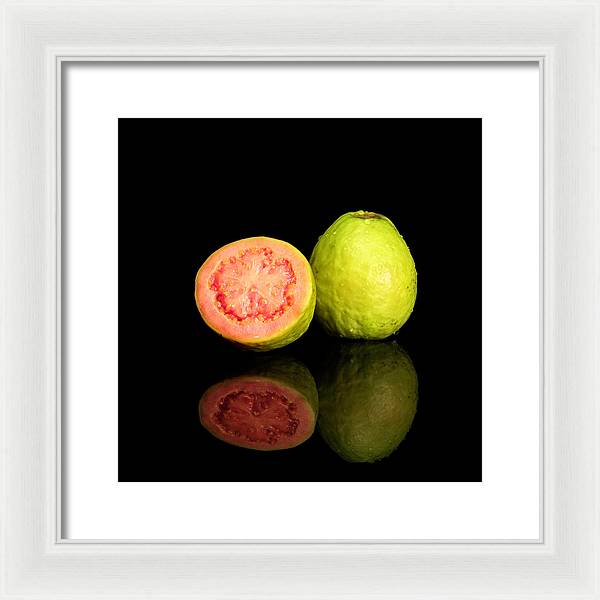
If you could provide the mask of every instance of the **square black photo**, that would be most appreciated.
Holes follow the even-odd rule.
[[[142,119],[118,119],[119,253],[119,407],[118,474],[121,482],[476,482],[482,479],[482,119]]]

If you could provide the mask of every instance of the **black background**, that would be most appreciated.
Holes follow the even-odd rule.
[[[291,120],[119,119],[119,481],[481,481],[481,119],[314,119]],[[212,251],[228,242],[258,234],[287,240],[309,257],[318,236],[342,213],[358,209],[380,212],[393,220],[410,247],[418,270],[418,293],[414,314],[395,337],[413,359],[419,379],[419,404],[411,430],[392,456],[373,464],[344,463],[316,434],[294,450],[262,453],[230,446],[210,436],[198,422],[198,402],[206,388],[246,361],[249,354],[230,346],[205,326],[196,309],[193,295],[195,272]],[[317,378],[323,356],[331,342],[314,320],[306,335],[283,350],[303,361]]]

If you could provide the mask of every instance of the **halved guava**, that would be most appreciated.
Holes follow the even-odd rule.
[[[245,448],[257,450],[280,450],[295,447],[307,440],[314,432],[318,410],[318,396],[315,381],[306,367],[295,360],[277,358],[269,364],[253,369],[242,375],[227,379],[210,387],[201,398],[199,405],[200,423],[213,435],[224,442]]]
[[[411,427],[417,408],[418,388],[417,375],[410,356],[394,342],[342,342],[333,347],[325,363],[318,387],[320,406],[318,429],[325,441],[340,457],[349,462],[373,462],[384,458],[391,454],[403,440]]]
[[[307,329],[313,317],[316,300],[316,288],[311,268],[303,254],[289,243],[268,237],[252,237],[233,242],[217,250],[203,263],[197,274],[195,284],[195,295],[196,303],[202,317],[208,326],[223,337],[242,346],[258,351],[265,351],[282,347],[298,339]]]

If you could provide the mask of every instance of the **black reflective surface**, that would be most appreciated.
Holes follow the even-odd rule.
[[[481,477],[481,120],[175,120],[120,119],[119,128],[119,481],[479,481]],[[250,355],[225,343],[204,325],[194,304],[193,285],[197,268],[212,251],[231,240],[264,234],[289,241],[308,257],[317,238],[340,213],[361,209],[381,212],[393,220],[410,247],[418,270],[418,294],[414,313],[394,340],[410,358],[418,378],[418,399],[408,432],[389,456],[372,463],[351,462],[334,450],[318,431],[298,448],[273,452],[260,452],[230,446],[204,430],[198,417],[198,402],[208,387],[245,367]],[[306,335],[280,352],[303,362],[319,384],[331,371],[331,355],[339,350],[314,321]]]

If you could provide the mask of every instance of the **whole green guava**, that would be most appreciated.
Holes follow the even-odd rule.
[[[417,276],[414,260],[405,241],[388,217],[372,212],[358,211],[344,214],[335,221],[319,239],[312,253],[310,261],[315,278],[317,291],[316,316],[326,331],[331,335],[348,338],[372,340],[384,339],[397,332],[410,316],[416,300]]]
[[[343,459],[350,462],[373,462],[391,454],[405,437],[411,426],[416,412],[418,396],[418,384],[416,371],[408,354],[394,342],[341,342],[334,350],[318,383],[319,407],[318,429],[325,442]]]

